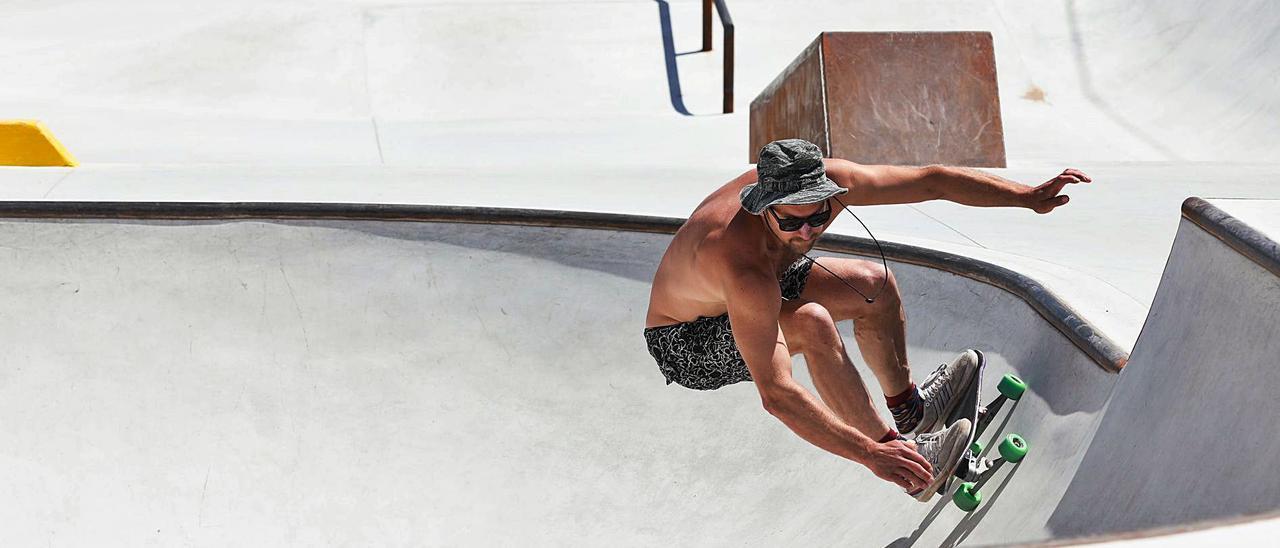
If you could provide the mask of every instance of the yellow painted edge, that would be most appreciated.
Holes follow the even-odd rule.
[[[75,167],[79,164],[43,123],[37,120],[0,120],[0,165],[15,166],[52,166]]]
[[[53,148],[61,159],[66,167],[78,167],[78,162],[45,125],[41,122],[35,121],[35,125]]]

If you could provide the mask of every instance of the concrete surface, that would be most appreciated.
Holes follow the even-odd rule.
[[[823,545],[950,546],[1053,540],[1264,512],[1280,506],[1280,492],[1269,471],[1278,436],[1261,416],[1268,416],[1280,281],[1185,221],[1154,306],[1124,373],[1107,374],[1021,301],[1002,290],[930,268],[894,263],[908,313],[909,354],[917,380],[967,346],[982,349],[989,357],[988,391],[1002,373],[1015,372],[1033,388],[984,438],[1019,432],[1033,447],[1028,460],[995,476],[978,511],[965,515],[944,497],[918,504],[862,467],[807,445],[763,410],[752,384],[702,393],[664,384],[640,337],[651,274],[669,236],[600,230],[383,222],[8,221],[0,223],[1,347],[0,413],[8,418],[1,481],[24,496],[22,504],[0,505],[4,544],[227,544],[250,537],[272,545],[569,544]],[[811,387],[802,357],[796,357],[796,377]]]
[[[1042,546],[1077,546],[1088,545],[1097,548],[1137,548],[1156,547],[1187,548],[1209,546],[1267,546],[1280,530],[1280,522],[1273,513],[1264,519],[1250,518],[1241,518],[1223,523],[1216,523],[1210,527],[1199,525],[1182,526],[1163,528],[1153,532],[1146,531],[1127,535],[1114,535],[1048,543]]]
[[[10,111],[38,114],[83,163],[266,163],[431,165],[438,157],[479,166],[527,145],[567,146],[599,139],[628,143],[697,164],[747,161],[747,104],[821,31],[966,30],[993,33],[1009,164],[1029,161],[1189,161],[1280,162],[1272,136],[1279,130],[1276,97],[1280,16],[1266,0],[1232,0],[1225,6],[1192,1],[1024,0],[878,2],[734,0],[730,5],[737,27],[737,114],[721,116],[720,52],[700,53],[700,1],[418,0],[390,4],[368,0],[203,3],[193,0],[162,2],[12,2],[0,20],[0,70],[21,76],[0,82],[0,98]]]
[[[1044,538],[1052,507],[1077,465],[1116,376],[1101,370],[1017,298],[989,286],[921,267],[894,266],[907,289],[912,359],[919,377],[969,345],[987,351],[992,376],[1014,369],[1035,387],[1000,430],[1025,433],[1036,456],[994,485],[990,519],[969,521],[947,501],[920,505],[861,467],[808,445],[765,412],[749,383],[705,394],[665,385],[640,335],[651,275],[669,237],[604,231],[387,223],[7,222],[0,224],[4,311],[0,315],[4,368],[0,400],[8,440],[1,482],[26,495],[21,505],[2,505],[4,544],[225,544],[249,537],[270,545],[561,544],[833,544],[852,537],[886,543],[916,535],[923,546],[954,538],[999,540]],[[1016,516],[1022,525],[1014,536],[995,524]]]
[[[1189,195],[1274,198],[1280,171],[1274,144],[1274,93],[1280,60],[1273,29],[1280,15],[1265,2],[1236,0],[1226,10],[1196,2],[1022,1],[931,2],[735,1],[730,5],[738,28],[738,113],[719,115],[720,51],[700,54],[700,1],[585,2],[549,0],[458,2],[428,0],[390,4],[359,1],[201,4],[197,2],[16,3],[0,19],[0,69],[23,76],[0,83],[0,99],[8,110],[42,118],[89,168],[64,178],[34,170],[0,170],[0,191],[7,199],[193,199],[214,194],[232,200],[346,201],[352,195],[395,202],[488,204],[492,197],[465,189],[500,181],[503,203],[571,210],[587,209],[684,216],[711,190],[747,168],[747,105],[820,31],[977,30],[993,33],[1010,170],[993,171],[1023,184],[1037,185],[1070,166],[1084,169],[1098,184],[1070,191],[1074,203],[1044,218],[1021,211],[962,207],[948,202],[871,208],[865,215],[875,235],[918,245],[958,245],[975,253],[1011,253],[1084,274],[1129,296],[1123,306],[1071,294],[1077,284],[1041,279],[1099,318],[1113,314],[1117,305],[1135,309],[1112,327],[1116,340],[1134,340],[1129,318],[1146,314],[1177,226],[1167,214]],[[856,222],[839,221],[834,231],[860,235]],[[1112,245],[1097,244],[1115,233],[1126,236]]]
[[[1280,350],[1280,278],[1231,249],[1184,218],[1152,310],[1115,389],[1104,420],[1049,527],[1060,536],[1139,529],[1271,511],[1280,508],[1280,484],[1274,480],[1272,456],[1280,452],[1280,433],[1268,419],[1280,375],[1273,360]],[[1271,200],[1271,212],[1279,211]]]
[[[1158,283],[1200,287],[1218,279],[1261,290],[1270,286],[1228,258],[1223,273],[1190,265],[1217,252],[1208,244],[1172,256],[1178,206],[1188,195],[1256,199],[1217,203],[1274,236],[1276,186],[1280,11],[1265,0],[1199,1],[1018,0],[884,2],[729,0],[738,28],[738,114],[720,116],[720,52],[699,53],[699,1],[370,1],[97,2],[20,0],[0,14],[0,98],[4,117],[41,119],[84,165],[80,168],[0,168],[0,199],[355,201],[503,206],[684,216],[711,190],[746,169],[747,103],[821,31],[985,30],[993,33],[1009,167],[995,173],[1034,185],[1069,167],[1081,168],[1098,183],[1070,191],[1073,203],[1047,216],[1009,209],[974,209],[947,202],[857,208],[877,236],[985,259],[1038,279],[1114,340],[1133,346],[1148,311],[1180,311],[1185,298],[1157,292]],[[266,544],[463,543],[509,521],[513,532],[555,522],[548,538],[607,542],[606,525],[633,524],[635,542],[704,533],[720,538],[861,540],[864,470],[831,460],[768,421],[746,392],[704,399],[637,388],[628,396],[557,382],[536,387],[563,400],[471,383],[451,400],[437,358],[500,367],[503,349],[450,338],[440,345],[387,288],[372,287],[359,298],[333,288],[373,286],[364,277],[395,283],[418,266],[397,253],[440,252],[431,237],[369,235],[360,228],[241,223],[159,228],[143,223],[6,223],[2,292],[24,306],[0,311],[4,364],[5,481],[27,499],[4,507],[11,537],[56,545],[226,542],[250,535]],[[1020,407],[1010,422],[1036,439],[1065,437],[1047,461],[1027,461],[983,519],[964,520],[945,507],[930,515],[866,513],[917,544],[1048,539],[1078,531],[1071,520],[1099,509],[1041,506],[1093,499],[1097,485],[1070,473],[1104,466],[1103,446],[1124,453],[1117,470],[1133,470],[1135,457],[1121,441],[1093,435],[1130,436],[1133,426],[1092,399],[1112,381],[1042,374],[1051,398]],[[1037,363],[1072,363],[1052,338],[1032,352],[1037,318],[979,288],[957,288],[923,270],[912,275],[932,292],[911,296],[912,356],[920,370],[972,337],[986,340],[1007,366],[1033,375]],[[626,325],[660,244],[617,234],[563,249],[520,243],[518,260],[571,267],[554,273],[603,297],[624,294],[612,324]],[[627,374],[651,368],[633,336],[577,311],[566,326],[594,332],[593,344],[625,349]],[[1058,473],[1014,532],[988,529],[1029,491],[1018,486]],[[476,319],[459,327],[458,337],[539,348],[522,323],[494,336]],[[990,324],[1028,332],[961,324],[952,339],[938,334],[952,306],[992,310]],[[1187,351],[1186,379],[1201,378],[1217,354],[1238,359],[1224,338]],[[484,283],[458,292],[485,322],[501,320]],[[574,307],[550,286],[520,298],[524,310]],[[1135,505],[1165,491],[1139,468],[1125,497]],[[765,514],[760,525],[720,521],[722,513],[763,507],[766,501],[787,511]],[[500,456],[510,446],[544,467],[543,475],[489,472],[523,462]],[[519,494],[503,503],[547,502],[523,515],[502,514],[482,493]],[[509,239],[488,244],[437,237],[482,259],[512,259],[491,248]],[[565,364],[543,346],[518,363],[534,370]],[[1159,396],[1193,390],[1133,369]],[[565,513],[582,501],[613,512],[615,521]],[[595,435],[558,446],[533,436],[574,430]],[[409,297],[409,304],[459,308],[465,301],[430,295]],[[579,412],[583,403],[629,410],[606,421]],[[466,429],[473,419],[514,439],[509,446]],[[1193,313],[1214,317],[1239,294],[1199,303]],[[1247,358],[1237,367],[1247,382],[1275,384]],[[383,321],[353,314],[358,300],[391,312]],[[98,288],[83,296],[58,285],[57,274]],[[620,423],[659,441],[636,450]],[[816,492],[779,489],[778,477],[818,486]],[[460,528],[417,511],[444,507]],[[1249,337],[1271,322],[1220,333],[1224,337]],[[1270,447],[1267,431],[1257,439],[1228,432],[1251,447]],[[637,483],[659,473],[674,478],[660,489]],[[699,506],[660,509],[658,501],[695,499]],[[861,235],[858,223],[842,218],[833,231]],[[1208,327],[1169,323],[1194,340]],[[1148,508],[1136,512],[1133,523],[1162,523]],[[291,288],[284,278],[293,273],[319,282]],[[286,293],[320,305],[309,316]],[[452,458],[434,439],[460,440]],[[618,238],[641,249],[613,256]],[[1117,527],[1122,516],[1099,517],[1100,528]],[[1168,450],[1168,438],[1143,438],[1151,446]],[[427,476],[430,465],[463,477]],[[1260,530],[1246,523],[1222,534]],[[587,493],[592,482],[618,488]],[[1229,506],[1206,514],[1256,510]]]

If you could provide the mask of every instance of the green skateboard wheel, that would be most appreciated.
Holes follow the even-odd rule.
[[[975,484],[970,482],[966,482],[961,484],[953,496],[953,500],[957,507],[966,512],[972,512],[981,502],[981,495],[979,491],[975,489]]]
[[[999,383],[997,388],[1000,393],[1012,400],[1019,400],[1027,388],[1026,383],[1016,376],[1012,374],[1006,374]]]
[[[1004,438],[999,447],[999,452],[1005,460],[1012,463],[1016,463],[1024,458],[1028,450],[1028,446],[1026,441],[1016,434],[1010,434]]]
[[[983,444],[979,441],[975,440],[970,447],[970,452],[976,455],[980,455],[984,448]]]

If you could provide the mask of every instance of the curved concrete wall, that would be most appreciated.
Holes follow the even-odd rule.
[[[1203,202],[1188,200],[1188,218],[1184,218],[1149,316],[1086,457],[1049,524],[1056,537],[1107,533],[1273,511],[1280,507],[1280,480],[1275,472],[1275,455],[1280,454],[1280,428],[1275,393],[1280,384],[1280,280],[1276,272],[1276,243],[1256,233],[1249,237],[1259,249],[1254,260],[1226,243],[1247,228]],[[1209,210],[1208,220],[1196,207]]]
[[[993,483],[987,508],[969,517],[944,500],[921,506],[860,466],[813,448],[763,411],[754,387],[745,383],[708,394],[665,385],[644,347],[641,332],[650,276],[670,236],[606,230],[375,221],[12,220],[0,222],[0,346],[6,348],[0,402],[9,447],[0,480],[27,497],[0,507],[5,544],[226,543],[252,537],[266,544],[718,544],[954,542],[1044,538],[1052,506],[1077,464],[1116,376],[1105,371],[1028,304],[1005,290],[946,272],[900,263],[891,265],[905,289],[911,359],[918,379],[966,346],[977,346],[991,357],[990,376],[1016,370],[1033,388],[998,430],[1023,433],[1033,444],[1033,457]],[[796,367],[797,379],[809,384],[805,367]]]

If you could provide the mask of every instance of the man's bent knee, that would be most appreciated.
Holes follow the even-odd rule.
[[[798,307],[792,314],[794,319],[797,324],[805,328],[813,329],[815,328],[820,329],[830,325],[834,325],[834,320],[829,310],[821,304],[816,302],[808,302]]]
[[[830,345],[834,342],[833,337],[839,336],[834,319],[829,310],[821,304],[814,302],[808,302],[798,307],[790,313],[786,315],[782,325],[792,355],[801,354],[808,345]]]
[[[897,317],[900,311],[902,302],[898,286],[891,270],[887,273],[883,270],[871,276],[871,282],[878,293],[873,303],[864,303],[853,317],[855,321],[881,318],[886,317]]]

